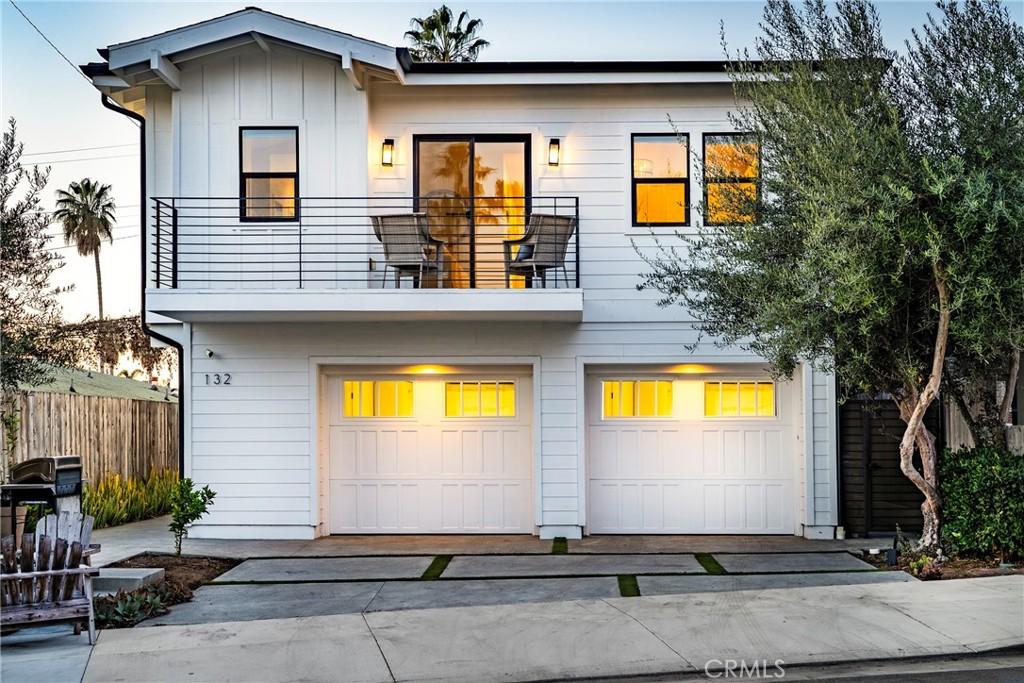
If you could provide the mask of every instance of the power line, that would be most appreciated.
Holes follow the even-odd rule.
[[[62,159],[33,161],[29,162],[33,165],[49,165],[62,163],[77,162],[111,159],[127,158],[132,157],[138,157],[138,153],[90,157],[70,159]]]
[[[58,225],[60,224],[55,224],[51,227],[56,227],[56,231],[53,231],[45,233],[50,239],[63,238],[63,228]],[[111,226],[111,231],[120,231],[128,229],[138,229],[139,225],[137,224],[118,224]]]
[[[11,4],[34,29],[63,59],[73,70],[77,74],[87,81],[92,86],[92,81],[69,59],[32,21],[14,1],[10,0]]]
[[[35,215],[53,213],[55,210],[47,210],[43,209],[41,210],[34,210],[25,213],[30,214],[37,214]],[[127,209],[137,209],[140,205],[119,205],[115,208],[119,211]]]
[[[73,244],[68,245],[45,248],[46,251],[53,251],[67,249],[77,248],[77,245]],[[114,237],[112,241],[117,241],[125,239],[131,239],[140,237],[140,233],[135,233],[137,234]]]
[[[126,144],[107,145],[69,149],[53,150],[42,152],[23,153],[22,156],[36,156],[50,154],[59,154],[84,151],[89,151],[103,149],[127,147],[135,146],[138,143],[124,143]]]

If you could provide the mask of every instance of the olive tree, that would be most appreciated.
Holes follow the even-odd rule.
[[[936,214],[945,216],[956,237],[972,240],[967,256],[952,253],[949,268],[973,270],[969,256],[984,260],[969,285],[956,291],[958,313],[951,321],[950,344],[944,389],[959,407],[978,446],[1005,448],[1008,423],[1024,345],[1024,28],[1012,21],[1006,8],[995,1],[939,4],[941,12],[912,36],[906,57],[898,62],[899,87],[894,91],[906,120],[909,139],[916,155],[942,178],[942,192],[934,196]]]
[[[808,0],[800,8],[787,0],[768,0],[756,44],[757,62],[745,50],[736,54],[729,69],[738,103],[732,125],[750,133],[760,152],[758,191],[749,192],[743,183],[716,185],[715,210],[735,220],[705,224],[676,248],[664,248],[650,260],[643,286],[663,292],[663,305],[678,301],[694,313],[702,332],[724,345],[741,344],[765,358],[778,376],[791,376],[801,362],[834,372],[845,391],[892,395],[906,424],[900,445],[900,469],[924,496],[922,546],[938,544],[941,519],[935,439],[922,420],[938,394],[950,345],[970,347],[971,334],[991,323],[991,311],[1006,309],[991,300],[1006,293],[1003,264],[1020,248],[1020,216],[1005,202],[1022,179],[994,169],[983,154],[938,153],[917,132],[930,110],[919,99],[937,95],[920,73],[936,64],[927,54],[946,31],[966,34],[984,30],[990,21],[1014,27],[998,4],[972,2],[970,13],[953,14],[950,5],[939,5],[943,18],[908,46],[911,55],[902,59],[884,44],[876,11],[866,0],[839,0],[833,12],[820,0]],[[977,98],[1009,98],[997,76],[969,91]],[[994,69],[1010,68],[990,54],[975,54],[971,60]],[[1014,111],[1020,102],[990,101],[985,112]],[[705,177],[727,178],[732,171],[728,162],[721,168],[704,168]],[[991,43],[975,37],[965,41],[985,51]],[[1004,126],[991,129],[987,137],[1002,135]],[[948,117],[950,109],[937,102],[934,107]],[[974,145],[984,139],[979,125]]]
[[[18,142],[15,120],[11,118],[0,142],[0,310],[0,353],[0,388],[5,392],[17,391],[20,383],[37,384],[48,380],[53,365],[69,365],[74,353],[63,332],[63,322],[59,297],[66,289],[53,284],[52,277],[65,263],[59,252],[48,249],[50,216],[42,207],[41,195],[47,183],[49,169],[22,166],[23,143]]]

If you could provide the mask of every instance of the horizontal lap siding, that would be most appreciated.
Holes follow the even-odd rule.
[[[657,245],[648,228],[631,226],[631,133],[673,131],[668,116],[679,130],[690,135],[691,152],[701,150],[701,133],[731,129],[727,115],[734,102],[729,86],[702,85],[480,87],[403,87],[380,84],[373,87],[370,99],[370,140],[396,139],[396,160],[392,168],[370,165],[370,195],[408,195],[413,193],[413,135],[443,133],[528,133],[532,140],[532,194],[579,197],[581,282],[585,292],[584,319],[589,322],[686,321],[690,316],[678,307],[661,308],[656,305],[660,293],[636,289],[647,267],[633,245],[650,257],[657,254]],[[545,164],[548,140],[553,137],[561,138],[561,162],[556,169]],[[691,215],[696,215],[700,194],[695,165],[691,158]],[[676,243],[675,228],[659,228],[658,235],[664,243]],[[641,333],[633,327],[619,332],[634,339]]]
[[[813,432],[808,439],[813,450],[813,515],[807,515],[817,525],[837,525],[836,448],[836,402],[833,387],[834,375],[815,371],[813,375],[812,390]]]
[[[311,524],[309,470],[316,457],[315,439],[310,435],[309,357],[401,357],[443,362],[445,357],[508,356],[540,357],[542,418],[539,428],[542,505],[542,525],[580,524],[581,516],[578,416],[576,357],[601,358],[603,362],[642,362],[646,359],[686,361],[689,355],[683,346],[696,338],[691,325],[652,325],[631,333],[614,324],[450,323],[383,323],[194,325],[192,349],[192,415],[191,472],[196,481],[210,484],[219,494],[208,524],[234,524],[246,510],[255,513],[253,520],[263,520],[281,510],[276,523]],[[206,385],[206,374],[231,372],[231,386]],[[733,353],[728,358],[751,361],[751,357]],[[701,351],[709,356],[718,352],[710,345]],[[304,513],[304,521],[293,521]]]

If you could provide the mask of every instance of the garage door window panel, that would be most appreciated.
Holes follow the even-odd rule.
[[[669,380],[604,380],[602,384],[603,403],[602,414],[604,419],[657,418],[672,417],[672,393],[673,383]]]
[[[704,416],[708,418],[768,418],[777,416],[775,396],[775,386],[773,382],[753,381],[727,381],[723,382],[704,382]]]
[[[345,380],[343,384],[343,415],[347,418],[392,418],[413,416],[413,382],[402,380]]]
[[[445,387],[445,417],[450,418],[511,418],[516,416],[516,383],[503,381],[487,381],[485,382],[446,382]]]

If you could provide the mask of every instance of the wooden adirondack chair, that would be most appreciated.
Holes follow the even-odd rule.
[[[0,628],[56,622],[75,622],[77,633],[83,620],[88,624],[90,645],[95,642],[95,627],[91,578],[100,571],[88,565],[89,558],[96,550],[90,543],[94,518],[80,513],[62,512],[59,516],[50,514],[39,521],[34,534],[22,534],[20,549],[16,549],[13,535],[0,538]]]

